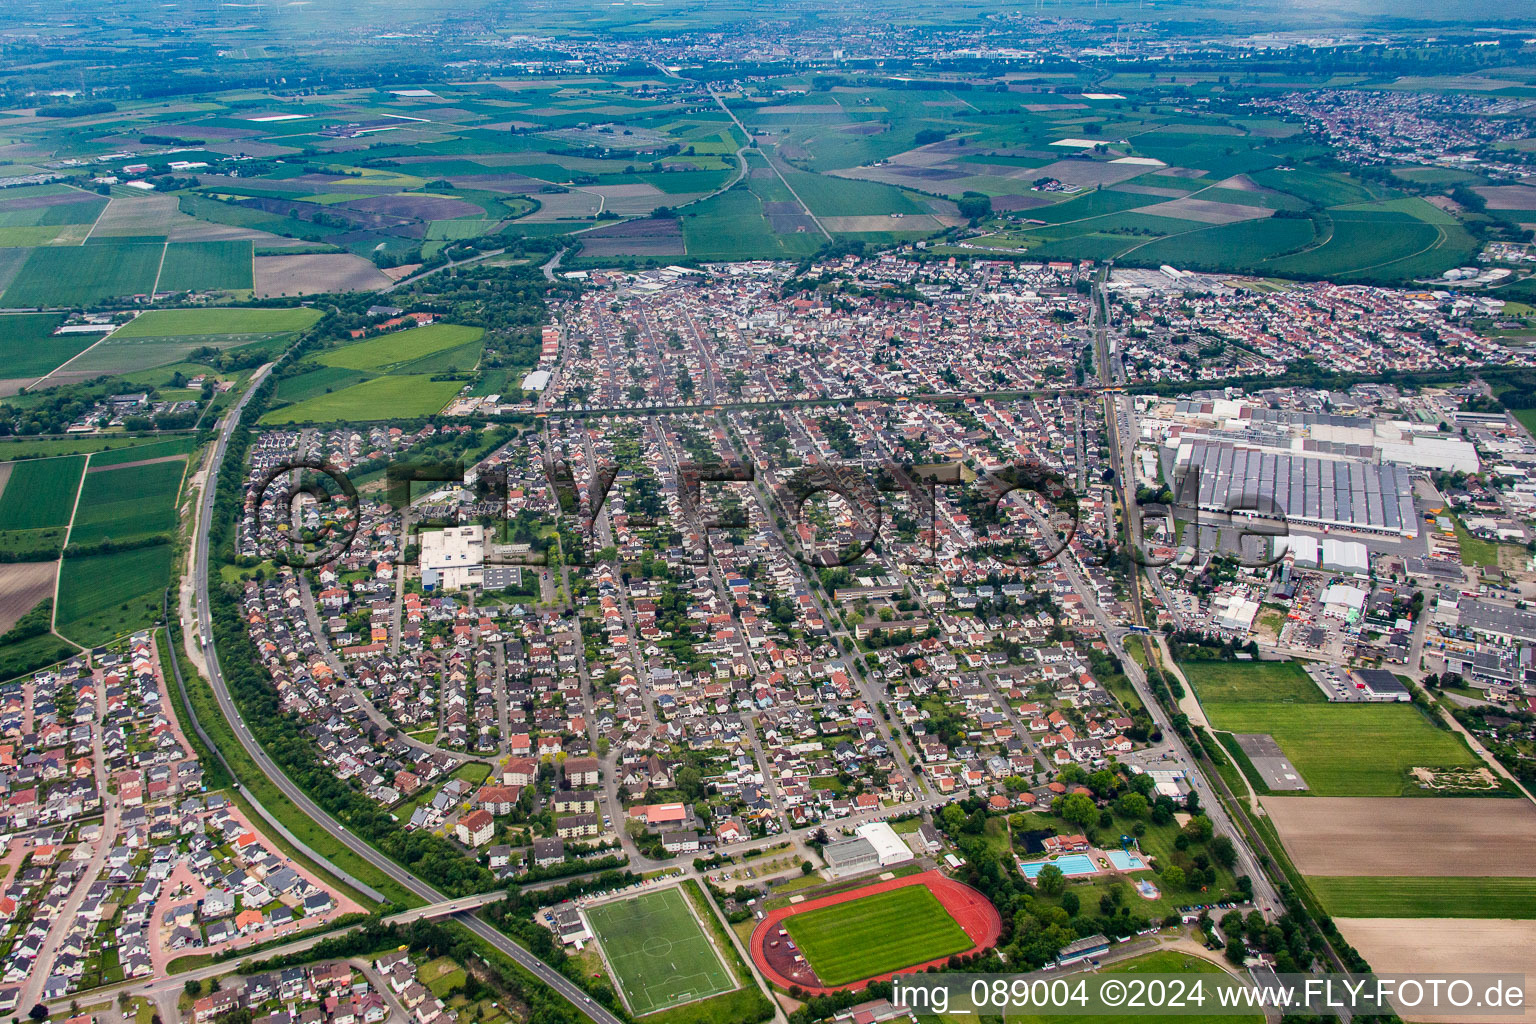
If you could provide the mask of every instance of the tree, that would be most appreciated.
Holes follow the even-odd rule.
[[[1202,814],[1192,818],[1182,831],[1194,842],[1206,842],[1212,837],[1213,827],[1209,817]]]
[[[1170,890],[1184,889],[1186,882],[1185,871],[1176,864],[1167,866],[1161,876],[1165,887]]]
[[[1062,893],[1061,900],[1061,906],[1069,915],[1074,917],[1078,915],[1080,908],[1080,897],[1074,892],[1069,892]]]
[[[1224,835],[1214,837],[1209,844],[1209,849],[1214,860],[1223,867],[1230,869],[1236,862],[1237,857],[1234,842],[1228,837]]]
[[[1060,868],[1053,864],[1046,864],[1042,868],[1035,881],[1039,891],[1048,896],[1061,895],[1065,888],[1065,877]]]
[[[801,871],[802,875],[808,875],[812,873],[814,869],[814,866],[810,861],[806,860],[801,862]]]
[[[1118,798],[1115,805],[1116,812],[1122,816],[1138,820],[1145,819],[1149,813],[1150,808],[1145,796],[1138,792],[1128,792]]]
[[[947,831],[954,833],[958,832],[964,823],[965,817],[963,810],[956,803],[951,803],[941,811],[940,818]]]
[[[39,1002],[33,1006],[29,1013],[29,1017],[34,1021],[42,1022],[47,1020],[50,1015],[46,1006]]]
[[[1092,799],[1084,793],[1074,793],[1067,796],[1061,803],[1058,812],[1062,818],[1077,825],[1081,828],[1085,828],[1097,818],[1098,811]]]
[[[188,979],[184,984],[184,992],[188,995],[194,997],[201,995],[202,989],[202,982],[197,979]]]

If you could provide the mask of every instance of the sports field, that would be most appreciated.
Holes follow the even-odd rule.
[[[679,889],[674,887],[587,909],[586,916],[629,1008],[637,1017],[728,991],[734,987],[729,973]]]
[[[23,461],[15,464],[0,496],[0,530],[28,530],[63,526],[68,523],[85,461],[83,456]]]
[[[1483,918],[1536,919],[1536,877],[1397,877],[1337,876],[1333,877],[1310,877],[1307,883],[1329,913],[1336,917]]]
[[[477,341],[483,334],[482,328],[447,324],[433,324],[390,333],[344,346],[319,356],[316,361],[326,366],[357,370],[386,370],[449,349]]]
[[[436,414],[463,386],[457,381],[432,381],[427,375],[381,377],[277,409],[262,417],[260,423],[327,422],[357,422],[396,418],[406,418]]]
[[[926,886],[914,885],[878,893],[851,902],[820,908],[785,918],[782,923],[824,986],[838,986],[971,949],[973,941]]]

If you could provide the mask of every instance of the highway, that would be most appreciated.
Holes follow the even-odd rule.
[[[365,861],[431,906],[450,902],[446,896],[350,832],[289,779],[252,736],[228,690],[213,642],[209,584],[209,533],[218,481],[229,440],[239,423],[241,413],[270,370],[270,366],[257,373],[243,397],[229,410],[220,426],[203,489],[194,540],[195,630],[188,630],[189,637],[196,637],[205,655],[208,678],[221,711],[229,721],[237,740],[262,772],[299,809]],[[621,1024],[618,1018],[588,997],[584,990],[467,909],[453,913],[453,919],[533,974],[597,1024]],[[326,868],[342,878],[352,877],[332,863],[326,862]],[[241,785],[242,795],[255,802],[252,794]]]

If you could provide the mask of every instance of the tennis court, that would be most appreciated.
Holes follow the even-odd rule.
[[[637,1017],[729,991],[736,986],[681,890],[674,887],[586,909],[585,916],[629,1008]]]

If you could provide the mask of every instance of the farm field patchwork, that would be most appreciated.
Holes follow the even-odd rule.
[[[729,991],[735,986],[724,964],[678,888],[674,887],[588,908],[585,913],[628,1006],[638,1016]]]
[[[824,986],[837,986],[964,951],[974,943],[926,886],[912,885],[866,896],[856,901],[816,909],[786,917],[782,923]]]

